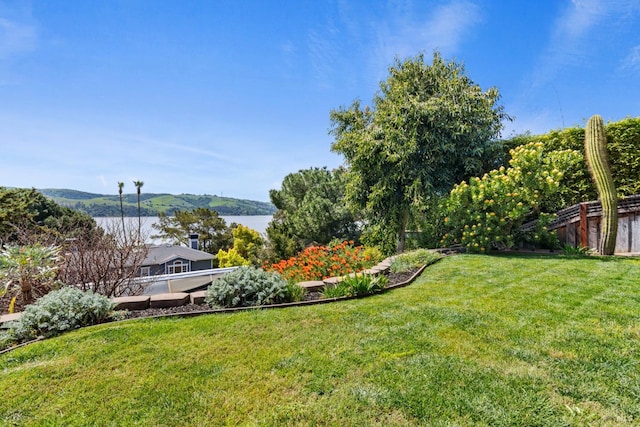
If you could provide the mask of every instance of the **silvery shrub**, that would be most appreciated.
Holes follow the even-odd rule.
[[[265,305],[282,303],[291,301],[291,293],[286,281],[278,274],[247,266],[242,266],[220,278],[213,281],[205,293],[205,300],[211,307],[233,307]]]
[[[85,292],[75,288],[64,287],[58,290],[51,292],[39,299],[33,304],[27,306],[19,319],[10,323],[9,328],[10,335],[17,341],[25,341],[39,337],[50,337],[66,331],[107,321],[113,309],[113,302],[107,297],[90,292]]]

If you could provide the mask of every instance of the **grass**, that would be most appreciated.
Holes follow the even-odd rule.
[[[84,329],[0,355],[0,419],[4,425],[129,425],[133,426],[216,425],[272,425],[409,426],[413,425],[632,426],[640,422],[640,259],[486,256],[464,255],[447,258],[429,268],[412,286],[363,299],[316,306],[177,319],[130,321]]]

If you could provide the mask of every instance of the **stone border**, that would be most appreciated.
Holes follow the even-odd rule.
[[[117,297],[112,299],[115,304],[114,310],[143,310],[149,308],[154,308],[175,307],[185,305],[190,303],[195,304],[204,304],[204,291],[199,291],[190,294],[184,293],[168,293],[146,296]],[[297,284],[301,286],[308,292],[319,291],[327,286],[335,285],[341,281],[346,277],[352,277],[358,274],[368,274],[374,276],[381,274],[386,274],[390,269],[394,256],[387,258],[370,268],[358,273],[351,273],[344,276],[339,276],[327,278],[321,281],[310,281],[300,282]]]
[[[241,307],[225,308],[205,310],[193,312],[174,313],[127,319],[122,321],[134,321],[144,319],[153,319],[179,317],[193,317],[208,314],[231,313],[255,310],[270,309],[307,306],[325,304],[334,302],[351,300],[364,298],[379,294],[385,293],[391,290],[407,286],[417,279],[427,267],[434,264],[443,258],[439,258],[430,263],[424,265],[417,270],[410,278],[403,282],[389,286],[379,292],[371,294],[366,294],[354,296],[347,296],[294,302],[278,304]]]
[[[316,300],[301,301],[288,303],[267,305],[216,309],[198,311],[194,312],[174,313],[159,315],[126,319],[118,321],[114,321],[88,326],[82,329],[103,325],[109,323],[136,321],[144,319],[155,319],[181,317],[194,317],[209,314],[216,314],[240,312],[254,310],[271,309],[317,305],[335,302],[366,298],[377,294],[381,294],[397,288],[405,287],[412,283],[429,266],[434,264],[443,258],[439,258],[423,266],[413,274],[410,278],[403,282],[389,286],[377,293],[354,296],[349,296],[329,298],[324,298]],[[36,339],[18,344],[12,347],[0,350],[1,355],[36,342],[44,340],[43,336]],[[202,293],[202,302],[204,302],[204,291],[203,290],[195,293]],[[201,296],[191,297],[192,301]]]
[[[111,298],[115,305],[113,310],[144,310],[150,308],[158,308],[175,307],[190,304],[204,304],[205,291],[199,291],[191,293],[165,293],[161,294],[119,297]],[[387,273],[395,256],[387,258],[370,268],[358,273],[351,273],[347,275],[327,278],[321,281],[309,281],[297,283],[308,292],[315,292],[319,291],[325,287],[337,284],[346,277],[352,277],[358,274],[368,274],[374,276]],[[15,313],[6,315],[0,316],[0,330],[4,324],[18,319],[22,313]],[[336,297],[322,300],[335,301]],[[386,289],[397,287],[396,284]],[[280,304],[286,306],[294,303]],[[214,310],[211,312],[217,312],[220,310]]]

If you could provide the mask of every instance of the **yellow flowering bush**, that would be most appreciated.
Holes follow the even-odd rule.
[[[559,189],[565,168],[581,159],[580,154],[574,150],[566,150],[544,153],[543,143],[533,142],[511,150],[510,166],[493,170],[482,177],[472,178],[469,183],[463,182],[455,186],[442,206],[445,216],[444,220],[448,230],[441,242],[445,246],[460,244],[472,252],[485,252],[495,245],[513,247],[520,226],[527,220],[539,216],[542,201],[552,197]],[[536,243],[549,238],[546,229],[537,228],[532,236],[526,237]],[[548,223],[549,215],[543,215],[544,222]]]

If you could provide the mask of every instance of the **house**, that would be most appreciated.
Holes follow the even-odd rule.
[[[212,262],[215,257],[212,254],[188,247],[182,246],[162,245],[160,246],[149,246],[147,255],[140,265],[139,272],[140,277],[191,272],[201,270],[208,270],[212,268]]]

